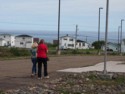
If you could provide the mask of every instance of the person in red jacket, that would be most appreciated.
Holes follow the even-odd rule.
[[[44,78],[49,78],[47,70],[47,58],[48,48],[46,44],[45,44],[43,39],[42,39],[39,44],[37,49],[37,53],[38,67],[38,79],[42,79],[42,64],[44,67]]]

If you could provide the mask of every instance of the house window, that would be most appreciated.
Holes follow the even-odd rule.
[[[6,43],[4,43],[4,46],[6,46]]]
[[[74,44],[68,44],[69,47],[74,47]]]
[[[73,39],[69,39],[69,41],[73,41]]]
[[[65,37],[64,40],[67,40]]]
[[[20,42],[20,45],[23,45],[23,42]]]
[[[81,45],[81,43],[79,43],[79,48]]]
[[[23,41],[25,38],[26,37],[23,37]]]
[[[82,43],[82,46],[85,46],[85,43]]]
[[[27,43],[33,43],[31,41],[27,41]]]
[[[7,44],[9,44],[9,41],[7,41]]]

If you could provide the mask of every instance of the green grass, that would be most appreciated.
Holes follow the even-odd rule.
[[[0,59],[7,59],[20,57],[24,57],[31,56],[30,49],[23,48],[19,48],[11,47],[12,48],[4,47],[0,47]],[[74,50],[72,49],[68,49],[66,50],[61,50],[61,55],[97,55],[97,50],[95,49],[78,49]],[[49,50],[48,55],[57,55],[57,49],[56,51],[57,46],[56,45],[48,44],[48,48]],[[107,55],[113,55],[114,56],[119,54],[116,53],[111,53]],[[102,56],[104,54],[103,50],[102,52],[101,50]]]
[[[0,90],[0,94],[5,94],[3,90]]]

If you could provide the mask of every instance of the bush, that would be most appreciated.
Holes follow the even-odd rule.
[[[28,49],[22,48],[10,48],[10,52],[15,56],[30,56],[30,53]]]
[[[3,90],[0,90],[0,94],[5,94]]]
[[[72,53],[73,54],[78,54],[78,51],[77,50],[73,50]]]
[[[91,54],[90,51],[86,51],[86,54]]]
[[[0,47],[0,57],[9,57],[13,55],[9,50],[9,48],[5,47]]]

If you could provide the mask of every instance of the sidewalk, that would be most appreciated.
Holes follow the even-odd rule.
[[[90,71],[103,71],[104,69],[104,62],[100,63],[99,63],[93,66],[84,67],[78,68],[70,68],[62,70],[58,70],[58,72],[73,72],[78,73]],[[125,72],[125,62],[117,61],[107,61],[106,63],[107,67],[106,65],[106,70],[109,72]]]

